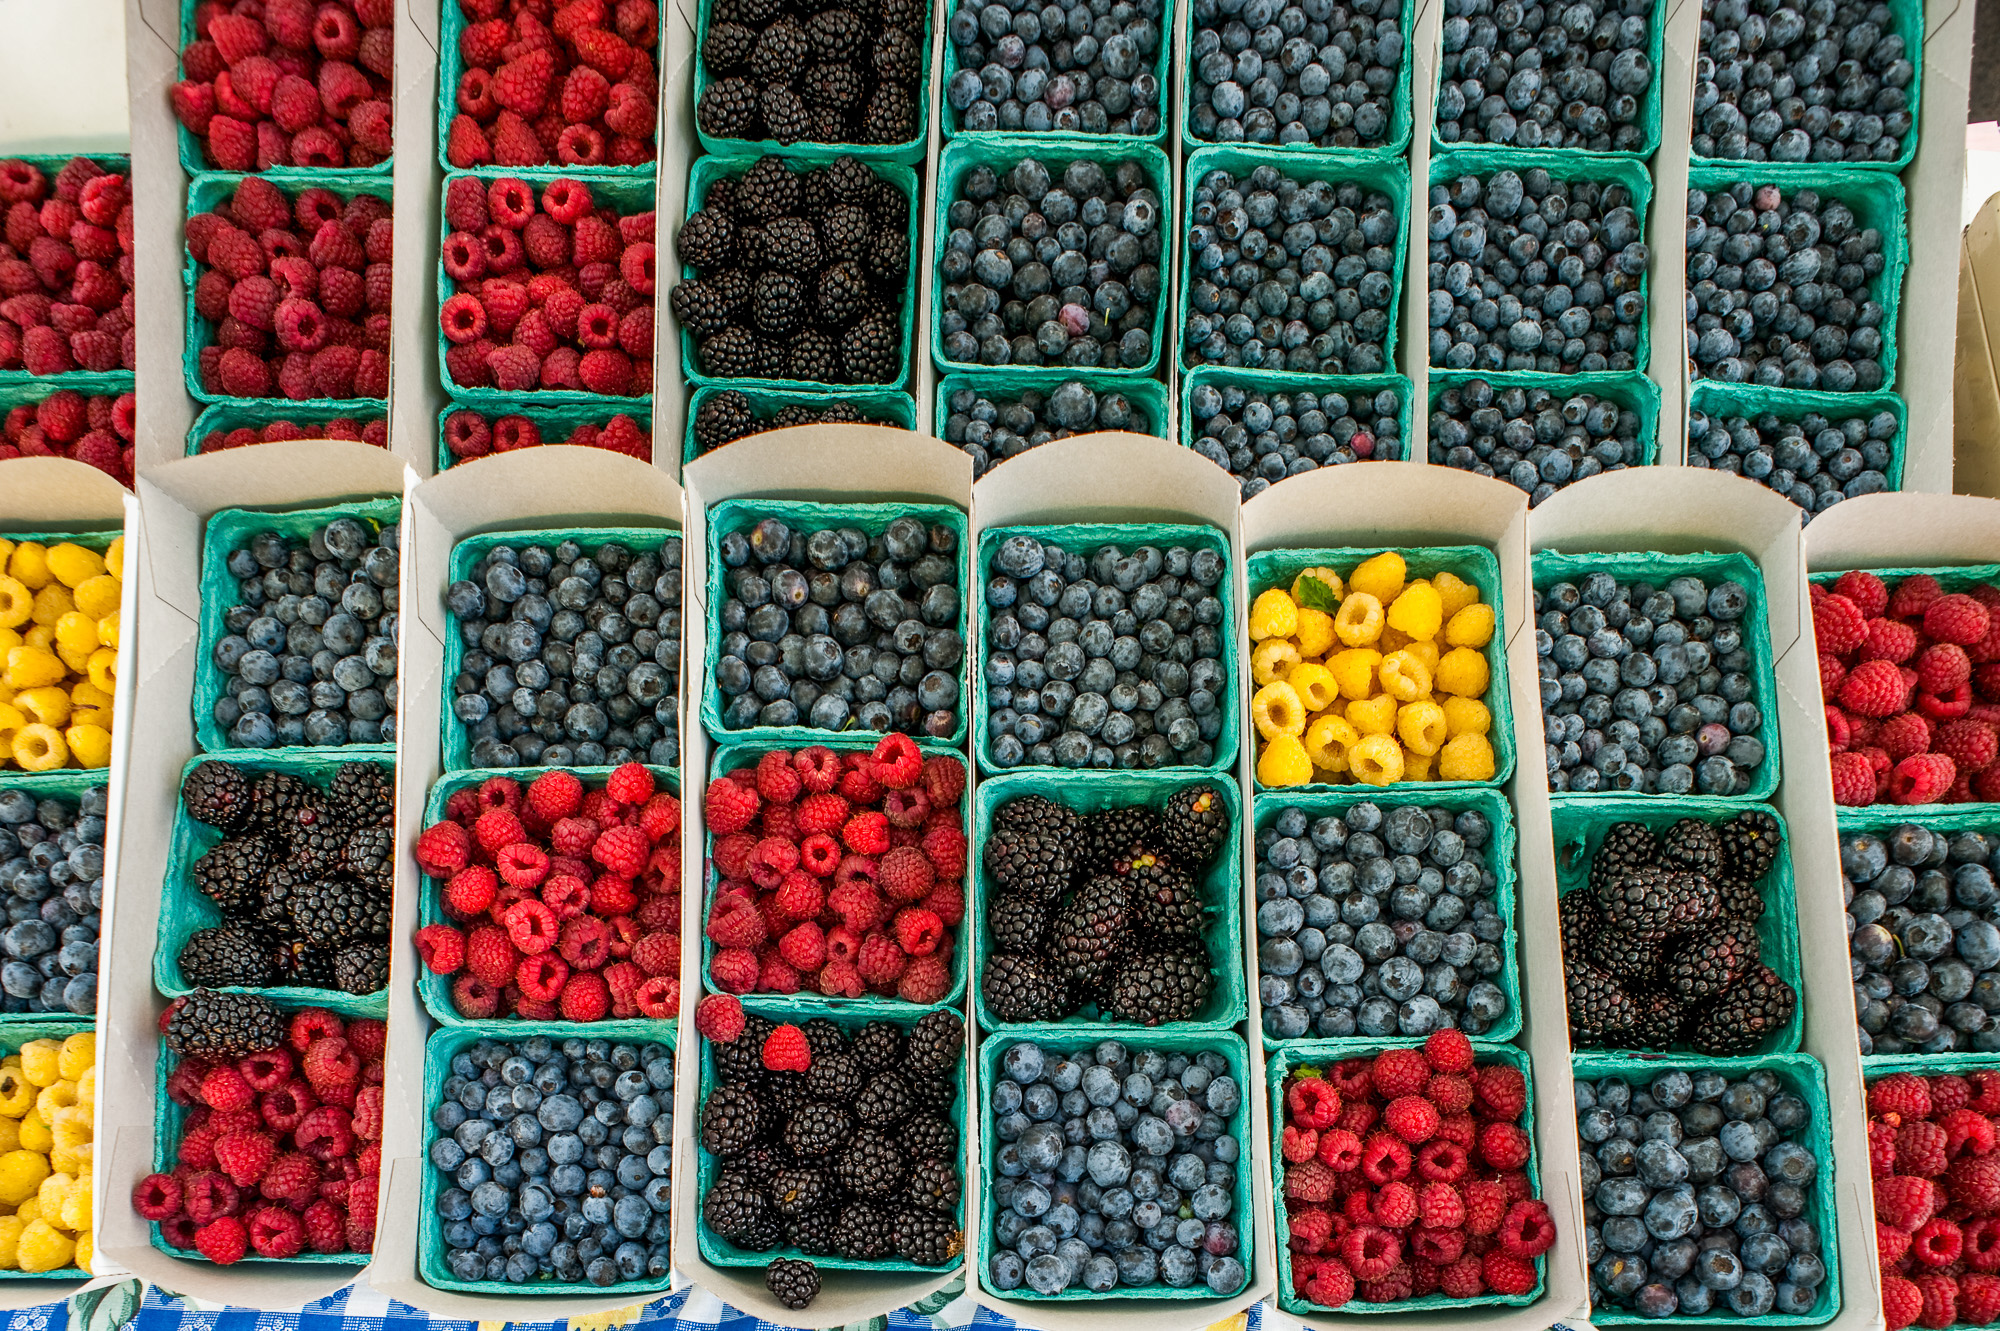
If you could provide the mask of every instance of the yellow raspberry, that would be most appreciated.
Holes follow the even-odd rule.
[[[1483,648],[1490,642],[1495,628],[1495,616],[1492,606],[1480,604],[1466,607],[1451,617],[1445,631],[1446,642],[1453,647]]]
[[[71,671],[80,673],[87,669],[90,654],[100,647],[96,619],[76,610],[72,610],[59,618],[55,626],[57,653]]]
[[[1402,751],[1404,767],[1402,780],[1406,782],[1417,782],[1428,781],[1432,779],[1431,767],[1434,760],[1434,755],[1416,753],[1405,746]]]
[[[1402,747],[1388,734],[1366,734],[1348,750],[1350,773],[1361,783],[1378,787],[1391,785],[1402,779],[1404,763]]]
[[[1366,699],[1376,692],[1375,676],[1382,654],[1369,647],[1352,647],[1335,654],[1327,660],[1327,666],[1334,675],[1342,697],[1352,700]]]
[[[1387,625],[1414,639],[1434,639],[1443,623],[1441,596],[1430,583],[1420,580],[1410,583],[1396,598],[1387,611]]]
[[[61,734],[52,727],[41,723],[32,723],[12,732],[11,751],[14,763],[23,770],[31,772],[54,770],[65,765],[69,757],[67,745]]]
[[[42,1215],[55,1219],[59,1218],[68,1195],[74,1184],[74,1179],[68,1174],[58,1171],[46,1176],[38,1187],[36,1196]]]
[[[87,679],[83,678],[71,682],[69,690],[73,711],[98,710],[109,711],[115,701],[112,695],[98,688]]]
[[[1285,681],[1293,688],[1305,708],[1311,712],[1323,711],[1337,700],[1339,693],[1338,681],[1326,666],[1309,662],[1302,662],[1292,668]]]
[[[69,720],[72,710],[71,696],[61,685],[47,685],[22,689],[16,693],[13,705],[23,711],[32,722],[59,728]]]
[[[75,1249],[74,1241],[45,1220],[39,1218],[27,1224],[17,1244],[17,1256],[20,1269],[25,1272],[44,1272],[68,1268],[73,1260]]]
[[[54,1147],[53,1131],[40,1114],[32,1110],[20,1120],[21,1149],[44,1156]]]
[[[5,651],[24,644],[25,640],[21,632],[16,629],[7,627],[0,627],[0,663],[4,662]],[[5,688],[4,684],[0,684],[0,688]]]
[[[1301,658],[1317,658],[1323,656],[1333,645],[1336,640],[1333,615],[1325,611],[1301,607],[1298,613],[1298,625],[1294,636]]]
[[[50,574],[64,586],[75,589],[86,580],[105,574],[105,561],[99,554],[73,542],[61,542],[49,548],[46,559]]]
[[[1447,622],[1465,607],[1479,602],[1480,594],[1477,586],[1468,582],[1449,572],[1439,572],[1432,577],[1431,581],[1440,594],[1443,619]]]
[[[1413,640],[1400,649],[1414,659],[1423,664],[1425,670],[1434,676],[1439,656],[1439,648],[1434,640]]]
[[[1348,702],[1345,711],[1346,718],[1362,736],[1393,734],[1397,706],[1397,700],[1388,694],[1378,694],[1371,698]]]
[[[1292,636],[1297,626],[1297,606],[1289,594],[1281,589],[1273,588],[1260,593],[1253,604],[1249,618],[1250,638],[1255,641]]]
[[[32,592],[37,591],[48,585],[52,578],[47,562],[47,547],[39,542],[25,541],[15,546],[9,558],[7,572]]]
[[[109,766],[112,738],[110,730],[96,724],[72,725],[63,732],[64,742],[80,768],[100,768]]]
[[[104,556],[106,572],[122,581],[122,562],[124,550],[124,542],[122,534],[108,546]]]
[[[114,610],[97,621],[96,628],[99,640],[103,646],[115,649],[120,645],[120,638],[122,621],[120,611]]]
[[[1329,612],[1338,606],[1344,594],[1343,582],[1337,571],[1323,566],[1315,566],[1303,570],[1296,575],[1290,589],[1293,600],[1303,608],[1310,605]]]
[[[71,1188],[66,1197],[60,1215],[60,1222],[63,1229],[75,1234],[92,1228],[93,1216],[93,1206],[90,1186],[79,1181],[79,1185]]]
[[[6,761],[11,755],[12,734],[29,723],[27,716],[10,702],[0,702],[0,762]]]
[[[19,1206],[34,1196],[44,1180],[49,1176],[49,1166],[45,1154],[31,1147],[15,1149],[0,1156],[0,1204]],[[23,1120],[24,1133],[29,1121]]]
[[[52,630],[62,616],[74,610],[74,602],[67,588],[56,582],[51,582],[36,592],[30,620],[39,625],[48,625]]]
[[[1457,647],[1446,653],[1440,660],[1435,679],[1438,691],[1469,697],[1482,697],[1489,687],[1490,671],[1485,657],[1480,651],[1467,647]]]
[[[1447,725],[1442,707],[1428,700],[1420,700],[1403,705],[1398,712],[1396,729],[1404,747],[1412,753],[1427,757],[1437,752],[1448,738]]]
[[[94,1069],[95,1049],[95,1036],[93,1032],[80,1032],[69,1036],[62,1042],[58,1052],[58,1066],[60,1076],[75,1082]]]
[[[44,653],[53,653],[54,635],[52,625],[30,624],[23,632],[21,645]]]
[[[1334,623],[1335,633],[1343,644],[1350,647],[1365,646],[1375,643],[1381,635],[1384,623],[1383,609],[1380,600],[1367,592],[1353,592],[1343,601]]]
[[[16,542],[8,538],[0,537],[0,569],[4,569],[11,557],[13,551],[16,547]]]
[[[0,1216],[0,1270],[18,1270],[18,1253],[18,1241],[30,1220],[16,1215]]]
[[[100,574],[86,580],[75,588],[73,597],[78,610],[95,620],[118,612],[122,590],[119,580],[107,574]]]
[[[1398,702],[1411,702],[1428,695],[1432,688],[1431,672],[1419,659],[1406,650],[1387,653],[1378,668],[1378,676],[1384,690]]]
[[[0,1117],[0,1154],[19,1148],[19,1121],[11,1118]]]
[[[1392,551],[1386,551],[1363,562],[1349,575],[1348,584],[1350,593],[1359,592],[1370,594],[1383,604],[1391,603],[1403,591],[1407,569],[1403,557]]]
[[[1305,749],[1315,767],[1336,774],[1348,771],[1348,749],[1361,738],[1354,727],[1340,715],[1328,711],[1316,717],[1309,723],[1303,739]]]
[[[28,622],[32,611],[33,593],[19,579],[9,576],[0,576],[0,627],[15,628]]]
[[[1290,640],[1273,638],[1257,643],[1251,653],[1252,678],[1255,684],[1262,686],[1285,678],[1291,669],[1299,663],[1300,656],[1296,647]]]
[[[1307,713],[1297,692],[1285,681],[1275,681],[1258,689],[1252,700],[1252,720],[1261,735],[1268,740],[1282,734],[1295,737],[1303,732]]]
[[[1448,733],[1452,736],[1468,733],[1483,735],[1489,733],[1491,725],[1491,713],[1485,704],[1477,699],[1467,698],[1455,695],[1446,695],[1442,702]]]
[[[18,1121],[32,1109],[37,1088],[26,1077],[16,1062],[6,1066],[0,1066],[0,1117]]]
[[[58,1081],[41,1090],[37,1097],[36,1108],[45,1123],[54,1124],[58,1112],[75,1104],[75,1083],[71,1081]]]
[[[61,1043],[53,1039],[45,1038],[28,1042],[19,1049],[23,1074],[34,1087],[43,1088],[53,1085],[61,1079],[60,1061]]]
[[[72,1262],[78,1268],[86,1271],[90,1270],[94,1252],[94,1231],[85,1231],[77,1236]]]
[[[1304,784],[1311,779],[1313,766],[1297,734],[1281,734],[1274,736],[1264,747],[1257,761],[1257,780],[1269,788]]]
[[[1496,760],[1490,741],[1483,734],[1465,733],[1451,738],[1439,752],[1437,766],[1440,779],[1458,781],[1489,781],[1495,776]]]
[[[91,682],[106,693],[115,694],[117,686],[117,673],[118,659],[116,651],[108,647],[101,647],[90,655],[88,666],[88,674]]]
[[[8,650],[6,661],[6,681],[9,686],[18,690],[58,684],[67,672],[61,660],[53,652],[34,646],[24,645]]]

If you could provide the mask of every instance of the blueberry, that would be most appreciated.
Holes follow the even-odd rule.
[[[990,468],[1043,443],[1099,429],[1125,430],[1154,434],[1164,429],[1164,421],[1153,421],[1129,396],[1113,391],[1098,392],[1078,380],[1068,380],[1048,392],[1024,387],[1016,398],[961,388],[950,396],[942,437],[964,450],[973,461],[975,479]]]

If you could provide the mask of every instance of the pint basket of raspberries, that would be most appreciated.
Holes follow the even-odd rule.
[[[161,1016],[153,1173],[134,1186],[130,1204],[152,1224],[152,1246],[171,1255],[221,1264],[277,1261],[365,1266],[373,1248],[382,1132],[385,1023],[373,1018],[343,1019],[324,1008],[277,1005],[256,994],[198,990],[173,1001]]]
[[[1867,1096],[1869,1152],[1882,1283],[1882,1309],[1888,1331],[1900,1331],[1914,1323],[1926,1328],[1991,1324],[2000,1314],[2000,1153],[1996,1153],[1996,1124],[2000,1124],[2000,1071],[1960,1056],[1913,1056],[1871,1059]]]
[[[1881,803],[1906,805],[2000,803],[2000,601],[2000,565],[1932,569],[1859,570],[1813,578],[1810,591],[1836,803],[1846,808]]]
[[[756,744],[728,745],[717,751],[703,803],[707,874],[702,968],[707,985],[724,994],[758,995],[760,1012],[791,1016],[855,1009],[906,1018],[963,997],[967,966],[963,940],[968,819],[964,758],[955,751],[893,732],[872,744],[846,736],[798,750]]]
[[[5,240],[28,266],[11,270],[6,327],[0,329],[0,384],[67,388],[93,394],[130,393],[137,344],[133,322],[133,218],[128,156],[29,155],[0,158],[0,204],[14,217]],[[53,307],[62,307],[62,327],[50,317]],[[36,244],[45,238],[61,248]]]
[[[610,401],[598,405],[530,408],[515,404],[502,412],[481,412],[449,403],[439,412],[437,467],[440,472],[461,462],[547,444],[597,448],[652,462],[651,417]]]
[[[353,441],[380,448],[387,448],[387,420],[380,410],[354,409],[336,402],[263,402],[235,398],[206,406],[189,431],[185,455],[193,456],[270,442],[327,439]]]
[[[504,777],[454,772],[434,785],[413,854],[424,875],[415,942],[424,965],[417,987],[428,1012],[447,1027],[505,1019],[611,1024],[611,1034],[626,1033],[617,1023],[674,1019],[679,1001],[681,883],[678,780],[668,771],[628,763],[613,769],[521,769]]]
[[[1527,1055],[1510,1045],[1475,1045],[1462,1032],[1445,1029],[1417,1046],[1379,1041],[1313,1041],[1283,1046],[1267,1063],[1274,1124],[1281,1131],[1273,1159],[1280,1306],[1292,1313],[1432,1311],[1483,1305],[1526,1305],[1540,1297],[1544,1286],[1544,1256],[1560,1237],[1540,1194]]]

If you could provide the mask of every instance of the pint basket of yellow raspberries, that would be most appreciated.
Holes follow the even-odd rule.
[[[52,541],[31,536],[0,536],[0,777],[70,768],[101,768],[109,765],[120,631],[123,541],[120,532],[69,535]]]
[[[1399,550],[1278,550],[1252,554],[1246,572],[1254,597],[1249,616],[1252,721],[1258,734],[1256,781],[1266,789],[1316,783],[1388,786],[1403,782],[1493,784],[1509,776],[1514,756],[1505,668],[1497,559],[1481,546]]]
[[[30,1035],[0,1061],[0,1279],[24,1276],[88,1276],[93,1245],[92,1191],[95,1075],[95,1035],[75,1022],[11,1029],[9,1043]]]

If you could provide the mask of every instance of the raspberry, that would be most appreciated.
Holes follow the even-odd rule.
[[[222,1111],[246,1108],[255,1100],[253,1089],[237,1069],[231,1066],[222,1066],[209,1071],[202,1079],[200,1091],[202,1101],[213,1109]]]
[[[1991,765],[2000,753],[2000,742],[1996,737],[1993,727],[1984,722],[1970,719],[1948,721],[1939,731],[1935,745],[1936,750],[1952,760],[1958,773],[1969,774],[1979,772]]]
[[[635,878],[643,871],[650,856],[651,848],[644,833],[635,827],[617,826],[604,831],[591,847],[591,858],[611,873],[627,878]]]
[[[1478,1142],[1479,1155],[1488,1164],[1497,1169],[1507,1170],[1520,1168],[1528,1162],[1530,1151],[1530,1143],[1526,1133],[1515,1124],[1503,1122],[1491,1122],[1480,1130]]]
[[[1911,1235],[1899,1229],[1884,1225],[1878,1221],[1875,1226],[1879,1262],[1884,1269],[1896,1268],[1907,1255],[1912,1242]]]
[[[1313,1207],[1296,1207],[1288,1212],[1288,1248],[1295,1253],[1318,1253],[1332,1236],[1332,1218],[1326,1211]]]
[[[548,873],[549,861],[547,854],[538,847],[528,842],[519,842],[504,848],[494,859],[500,877],[513,887],[531,889],[539,885]]]
[[[957,825],[937,824],[927,829],[918,844],[940,876],[955,879],[964,876],[968,845],[964,833]]]
[[[1364,1225],[1353,1230],[1340,1241],[1339,1257],[1358,1280],[1377,1280],[1387,1276],[1400,1262],[1402,1255],[1402,1240],[1386,1229],[1371,1225]]]
[[[248,1230],[250,1245],[260,1256],[277,1259],[293,1257],[303,1248],[305,1236],[303,1223],[298,1213],[279,1205],[259,1206],[251,1215]]]
[[[545,903],[534,897],[527,897],[507,906],[499,918],[513,947],[523,954],[533,955],[545,952],[554,947],[558,939],[559,926],[554,914]]]
[[[1897,1156],[1896,1142],[1897,1134],[1895,1127],[1885,1122],[1871,1122],[1868,1126],[1869,1148],[1871,1172],[1879,1176],[1894,1173]]]
[[[302,1069],[310,1085],[323,1096],[329,1088],[357,1084],[361,1074],[361,1059],[342,1037],[327,1037],[313,1042],[306,1051],[302,1063]]]
[[[798,803],[794,815],[795,825],[800,832],[809,836],[837,833],[849,817],[849,805],[841,796],[828,792],[807,793]]]
[[[1286,1105],[1292,1124],[1322,1132],[1333,1126],[1342,1104],[1340,1094],[1322,1078],[1310,1076],[1295,1078],[1286,1090]]]
[[[1921,1294],[1922,1308],[1918,1321],[1924,1327],[1939,1331],[1957,1322],[1957,1284],[1949,1275],[1927,1273],[1914,1276],[1912,1280]]]
[[[1452,1298],[1462,1300],[1474,1298],[1485,1291],[1486,1286],[1483,1274],[1483,1264],[1480,1256],[1468,1255],[1446,1265],[1439,1271],[1439,1287],[1442,1292]]]
[[[1407,1144],[1389,1133],[1374,1132],[1367,1139],[1362,1148],[1361,1171],[1369,1182],[1379,1185],[1390,1181],[1407,1177],[1412,1167],[1412,1156]]]
[[[757,954],[748,948],[719,948],[710,961],[710,975],[715,985],[727,994],[750,993],[757,985],[760,972]]]
[[[237,1070],[251,1090],[260,1093],[273,1090],[285,1083],[293,1071],[293,1061],[290,1053],[282,1047],[253,1053],[238,1061]]]
[[[1868,620],[1866,638],[1859,651],[1860,660],[1880,659],[1900,664],[1909,660],[1916,652],[1919,645],[1918,635],[1912,627],[1899,621],[1882,618]]]
[[[268,1134],[256,1129],[245,1129],[229,1133],[217,1139],[214,1147],[217,1164],[238,1187],[249,1187],[260,1180],[276,1153],[274,1141]]]
[[[1472,1072],[1475,1063],[1470,1039],[1461,1031],[1454,1029],[1439,1030],[1426,1038],[1423,1048],[1423,1054],[1431,1069],[1441,1073],[1464,1074]]]
[[[912,959],[897,983],[897,996],[908,1002],[928,1006],[941,1002],[952,989],[952,977],[942,954],[933,953]]]
[[[1985,1156],[1959,1160],[1950,1166],[1946,1182],[1951,1200],[1971,1215],[1989,1215],[2000,1210],[2000,1158]]]
[[[922,850],[910,845],[890,850],[880,859],[878,880],[882,890],[892,901],[915,901],[929,894],[935,882],[935,868]],[[859,817],[880,816],[863,814]]]
[[[1910,756],[1896,763],[1890,775],[1888,795],[1893,803],[1908,805],[1936,803],[1949,791],[1957,775],[1956,765],[1951,758],[1941,753],[1929,753]]]
[[[154,1173],[144,1178],[133,1189],[132,1206],[145,1220],[159,1222],[181,1213],[183,1205],[183,1190],[181,1180],[169,1173]]]
[[[287,1042],[294,1051],[303,1054],[318,1040],[343,1037],[345,1028],[339,1017],[327,1009],[314,1007],[301,1009],[294,1014],[287,1031]]]
[[[1893,590],[1887,608],[1887,613],[1896,618],[1922,617],[1931,603],[1943,596],[1943,590],[1935,578],[1927,574],[1916,574],[1906,578]]]
[[[1422,1053],[1414,1049],[1390,1049],[1377,1055],[1370,1068],[1369,1076],[1377,1093],[1386,1100],[1418,1094],[1428,1080],[1430,1069]]]
[[[1320,1133],[1314,1157],[1318,1162],[1337,1173],[1348,1173],[1360,1168],[1362,1157],[1362,1144],[1360,1138],[1353,1132],[1341,1127],[1331,1127]]]
[[[1901,1331],[1914,1323],[1922,1313],[1924,1302],[1922,1291],[1909,1280],[1885,1272],[1882,1282],[1882,1305],[1886,1331]]]
[[[1519,1069],[1503,1064],[1491,1064],[1474,1070],[1475,1100],[1483,1117],[1512,1124],[1525,1113],[1527,1100],[1525,1079]]]
[[[498,887],[498,879],[492,869],[482,865],[474,865],[456,872],[446,884],[442,894],[441,907],[447,915],[457,920],[468,921],[478,919],[493,906]]]
[[[1838,697],[1845,710],[1860,716],[1880,718],[1890,716],[1905,709],[1909,704],[1910,689],[1897,666],[1889,661],[1876,660],[1862,662],[1851,670],[1841,684]]]
[[[1842,658],[1862,646],[1868,635],[1866,617],[1860,607],[1843,595],[1833,594],[1815,599],[1812,609],[1815,640],[1819,651]]]
[[[591,885],[588,900],[590,910],[600,916],[607,918],[628,915],[638,902],[630,881],[624,878],[607,874],[599,876]]]
[[[1961,1321],[1975,1325],[1990,1325],[2000,1314],[2000,1279],[1988,1274],[1970,1274],[1959,1277],[1958,1315]]]
[[[1500,1249],[1487,1251],[1482,1262],[1482,1273],[1486,1286],[1496,1293],[1511,1296],[1526,1295],[1532,1291],[1538,1279],[1535,1268],[1531,1262]]]
[[[870,932],[861,941],[855,960],[856,969],[865,985],[879,991],[888,991],[896,985],[908,963],[908,957],[892,938],[879,932]]]
[[[1934,1212],[1936,1202],[1935,1191],[1928,1180],[1908,1175],[1874,1179],[1873,1188],[1877,1215],[1882,1221],[1906,1232],[1913,1232],[1930,1218]]]
[[[2000,1112],[2000,1071],[1988,1070],[1975,1070],[1965,1075],[1970,1097],[1966,1107],[1983,1114],[1991,1115]]]
[[[1306,1203],[1323,1203],[1335,1196],[1336,1182],[1334,1172],[1314,1159],[1290,1166],[1284,1172],[1284,1188],[1287,1198]]]
[[[425,829],[418,838],[414,853],[420,868],[430,876],[444,878],[465,867],[470,860],[471,838],[465,828],[455,823],[444,822]]]
[[[1884,722],[1876,733],[1876,741],[1894,761],[1928,751],[1932,743],[1932,725],[1920,712],[1905,712]]]
[[[1384,1111],[1383,1120],[1388,1128],[1405,1141],[1415,1145],[1428,1140],[1435,1135],[1440,1124],[1438,1108],[1420,1095],[1403,1095],[1392,1100]]]
[[[581,806],[584,790],[581,780],[571,772],[556,770],[539,775],[528,787],[525,794],[525,807],[532,822],[544,827],[550,827],[560,820],[572,816]],[[486,429],[484,420],[471,413],[457,413],[452,420],[468,417],[482,430]]]
[[[1503,1219],[1498,1235],[1502,1249],[1516,1258],[1532,1258],[1540,1255],[1552,1247],[1556,1237],[1555,1228],[1545,1203],[1538,1201],[1518,1201],[1511,1206]]]
[[[710,939],[725,948],[755,948],[764,942],[769,932],[764,917],[747,897],[718,898],[710,915],[705,931]]]
[[[848,849],[862,855],[881,855],[889,849],[888,828],[885,816],[881,812],[868,811],[854,814],[842,828],[841,839]]]
[[[802,972],[815,972],[824,964],[826,956],[825,935],[820,925],[809,920],[790,928],[778,941],[779,954],[787,964]]]
[[[491,986],[504,985],[512,976],[518,964],[520,954],[515,947],[507,930],[496,925],[483,924],[474,927],[468,935],[466,946],[466,966],[469,972]]]
[[[1923,629],[1928,636],[1936,641],[1968,647],[1978,644],[1986,637],[1990,626],[1987,608],[1971,596],[1964,593],[1951,593],[1939,597],[1926,607],[1923,614]]]
[[[569,965],[558,956],[545,952],[523,958],[515,974],[514,985],[525,999],[540,1003],[553,1003],[559,998],[563,987],[571,973]]]
[[[217,1264],[230,1265],[242,1259],[248,1249],[248,1233],[242,1221],[234,1216],[221,1216],[195,1229],[195,1247],[204,1258]]]
[[[838,755],[823,745],[814,745],[793,754],[793,765],[798,770],[804,790],[811,793],[826,793],[834,790],[842,773]]]
[[[559,1006],[563,1021],[588,1022],[602,1019],[609,1010],[609,990],[601,975],[590,972],[576,972],[571,974],[561,992]]]
[[[795,1025],[785,1024],[777,1027],[766,1038],[761,1053],[762,1063],[767,1070],[775,1072],[783,1071],[804,1072],[810,1068],[812,1061],[811,1049],[803,1031]]]
[[[704,824],[713,834],[724,835],[743,831],[756,820],[762,801],[755,789],[723,776],[710,782],[704,796]]]
[[[1836,752],[1831,755],[1832,785],[1836,804],[1845,807],[1858,807],[1873,804],[1877,787],[1872,766],[1866,756],[1851,752]]]
[[[346,1246],[345,1232],[346,1218],[344,1211],[332,1201],[322,1199],[313,1202],[306,1207],[301,1217],[307,1246],[317,1253],[328,1254],[343,1251]]]
[[[904,790],[914,785],[922,774],[923,758],[913,739],[900,732],[890,732],[879,741],[870,755],[872,776],[885,787],[892,790]]]
[[[945,882],[937,885],[920,903],[924,908],[937,916],[941,923],[947,926],[955,926],[962,921],[965,911],[965,899],[962,885],[955,882]]]
[[[1866,616],[1874,617],[1882,615],[1888,606],[1889,596],[1886,586],[1876,574],[1863,570],[1850,570],[1842,575],[1833,585],[1834,592],[1853,602]]]
[[[452,985],[451,996],[453,1008],[460,1016],[470,1019],[484,1019],[494,1017],[498,1012],[501,994],[497,986],[471,972],[457,976]]]
[[[1912,1237],[1911,1254],[1918,1263],[1933,1267],[1944,1267],[1958,1260],[1962,1244],[1962,1235],[1958,1225],[1952,1221],[1941,1218],[1932,1218],[1916,1230]]]
[[[1989,1216],[1964,1224],[1961,1257],[1969,1269],[1984,1273],[2000,1272],[2000,1216]],[[1899,1230],[1888,1229],[1877,1223],[1878,1240],[1887,1235],[1892,1235],[1901,1240],[1902,1250],[1907,1251],[1910,1238]],[[1977,1193],[1980,1206],[1991,1206],[1992,1192],[1983,1186]],[[1884,1260],[1883,1266],[1893,1266],[1893,1260]]]

